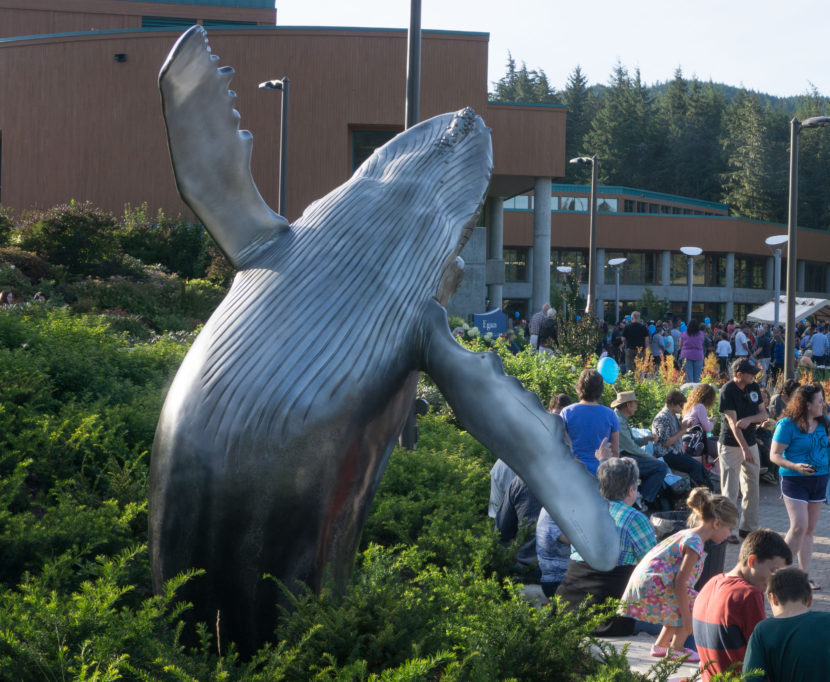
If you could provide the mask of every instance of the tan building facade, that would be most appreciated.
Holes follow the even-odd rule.
[[[19,211],[85,199],[118,214],[126,203],[190,215],[177,193],[169,158],[157,84],[158,71],[175,40],[192,22],[205,25],[214,54],[237,71],[232,84],[244,127],[255,135],[252,172],[262,195],[273,208],[278,206],[281,93],[258,90],[261,81],[288,76],[291,82],[288,128],[286,214],[292,221],[311,202],[345,181],[367,152],[404,127],[407,35],[399,29],[330,29],[278,26],[278,12],[268,0],[0,0],[0,203]],[[546,187],[565,174],[565,107],[488,103],[487,33],[423,31],[420,118],[471,106],[492,129],[495,169],[481,224],[462,253],[468,267],[462,291],[451,301],[451,312],[467,315],[506,299],[510,307],[528,314],[549,298],[552,267],[568,252],[588,249],[587,189],[552,189],[549,206]],[[653,279],[629,274],[621,299],[636,300],[647,285],[671,303],[685,300],[671,268],[679,245],[699,245],[709,257],[721,253],[724,285],[700,285],[701,304],[723,304],[723,313],[769,295],[769,276],[763,291],[727,285],[740,280],[745,257],[761,257],[766,272],[771,255],[762,238],[784,228],[726,217],[726,207],[626,188],[603,188],[600,197],[608,205],[597,221],[600,256],[620,252],[636,254],[640,272],[659,272]],[[830,234],[803,229],[799,247],[801,280],[811,285],[827,274],[824,262],[830,259]],[[606,302],[613,298],[600,270],[598,297]],[[516,280],[516,262],[525,258],[524,280]],[[549,244],[549,249],[534,249],[534,243]]]

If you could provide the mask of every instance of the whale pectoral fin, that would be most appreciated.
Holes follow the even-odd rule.
[[[537,396],[524,388],[516,378],[504,374],[500,359],[496,353],[472,353],[462,348],[450,334],[445,309],[435,301],[431,301],[425,317],[423,368],[436,383],[463,424],[471,434],[502,459],[522,478],[587,562],[597,570],[609,570],[616,565],[619,552],[619,538],[606,501],[599,493],[597,481],[573,455],[561,418],[544,410]]]
[[[217,68],[218,57],[211,55],[204,29],[200,26],[194,26],[181,36],[171,51],[159,74],[159,84],[170,152],[177,184],[182,197],[202,222],[235,267],[242,268],[248,255],[257,250],[258,246],[290,227],[287,220],[271,210],[259,194],[251,174],[250,165],[253,138],[249,131],[239,130],[239,114],[233,107],[234,93],[227,88],[234,73],[231,67]]]

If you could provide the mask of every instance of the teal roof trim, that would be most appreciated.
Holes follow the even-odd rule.
[[[615,194],[666,201],[721,210],[728,210],[728,204],[706,201],[698,199],[663,193],[620,186],[599,185],[597,189],[598,194]],[[552,190],[557,190],[565,192],[581,193],[590,194],[590,186],[552,183]]]
[[[43,39],[115,35],[138,34],[177,31],[182,30],[175,27],[164,27],[162,28],[135,28],[69,32],[46,34],[38,34],[0,38],[0,44]],[[297,26],[277,26],[267,25],[241,26],[226,24],[221,29],[229,29],[251,31],[310,30],[341,31],[392,32],[398,33],[407,31],[405,29],[345,27]],[[482,36],[490,36],[487,33],[437,30],[423,30],[423,34],[436,34]]]

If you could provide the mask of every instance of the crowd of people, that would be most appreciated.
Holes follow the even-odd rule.
[[[731,320],[716,323],[707,317],[703,322],[693,317],[687,324],[670,313],[663,319],[645,321],[637,310],[616,325],[603,323],[601,337],[597,343],[597,354],[612,357],[624,372],[634,371],[637,359],[645,357],[647,348],[656,368],[668,358],[676,368],[684,370],[688,383],[700,383],[705,358],[711,354],[717,358],[720,380],[729,379],[729,364],[736,359],[746,359],[764,372],[758,381],[763,385],[775,385],[784,366],[785,352],[784,327]],[[794,336],[795,362],[801,371],[830,366],[830,322],[812,324],[805,319],[795,325]],[[525,327],[532,349],[549,350],[558,346],[559,323],[555,308],[546,302],[528,321],[516,319],[516,324]],[[515,330],[511,329],[506,334],[513,335]],[[520,349],[514,344],[516,352]]]
[[[761,384],[772,369],[772,343],[768,344],[770,363],[763,363],[763,331],[738,329],[733,353],[726,355],[728,378],[719,390],[710,384],[695,382],[667,393],[664,407],[652,416],[651,429],[638,429],[630,423],[638,408],[636,390],[620,391],[608,407],[602,403],[603,377],[594,369],[584,369],[575,386],[575,396],[559,394],[550,399],[549,412],[561,416],[576,456],[595,477],[620,535],[620,555],[615,569],[598,572],[584,561],[523,481],[499,460],[491,473],[491,514],[505,544],[517,537],[523,525],[535,526],[535,533],[527,533],[517,555],[517,569],[527,579],[538,580],[546,597],[559,596],[558,604],[571,608],[585,601],[602,604],[609,596],[621,600],[618,613],[599,628],[598,634],[618,637],[646,631],[656,637],[651,655],[700,662],[703,681],[742,662],[746,672],[762,667],[768,680],[830,679],[830,646],[814,656],[802,675],[791,672],[809,653],[804,646],[782,652],[779,645],[786,638],[814,626],[817,632],[830,633],[830,615],[809,612],[813,591],[822,587],[810,578],[814,532],[823,506],[829,500],[828,400],[820,383],[783,382],[772,397]],[[759,488],[762,481],[779,485],[790,523],[786,536],[759,527]],[[706,345],[705,329],[691,323],[680,333],[679,358],[693,380]],[[672,508],[691,509],[688,526],[659,542],[649,517]],[[703,571],[708,551],[724,542],[740,544],[738,565],[725,572],[723,564]],[[635,337],[621,334],[621,363],[630,364],[639,352]],[[787,617],[788,623],[764,624],[764,592],[777,619]],[[817,341],[813,349],[829,350]],[[824,333],[817,327],[808,338]],[[824,677],[809,676],[820,669]]]

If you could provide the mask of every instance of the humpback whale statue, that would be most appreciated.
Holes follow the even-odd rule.
[[[389,455],[411,407],[419,371],[431,375],[467,429],[523,478],[584,557],[594,568],[611,569],[617,560],[618,535],[594,479],[572,455],[560,417],[546,413],[536,396],[502,372],[497,354],[467,352],[451,337],[444,306],[460,281],[463,265],[458,255],[469,236],[486,193],[493,164],[489,130],[471,109],[438,116],[402,132],[370,157],[347,182],[313,204],[292,225],[267,207],[250,176],[251,133],[241,130],[228,86],[234,69],[217,66],[201,26],[194,26],[177,40],[158,77],[171,157],[179,192],[238,271],[229,292],[192,345],[172,384],[160,416],[151,460],[149,541],[154,588],[192,566],[206,573],[188,583],[184,596],[194,604],[193,619],[219,624],[222,639],[235,641],[243,653],[251,653],[274,633],[279,592],[266,573],[296,589],[299,581],[317,590],[327,576],[343,587],[349,575],[363,524]],[[297,309],[307,310],[315,321],[326,311],[309,343],[297,343],[293,321]]]

